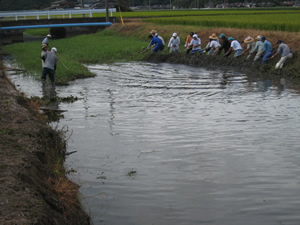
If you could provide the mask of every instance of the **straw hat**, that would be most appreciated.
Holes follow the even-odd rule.
[[[254,39],[250,36],[248,36],[244,41],[245,43],[249,43],[254,41]]]
[[[157,31],[155,30],[151,30],[150,33],[153,34],[157,33]]]
[[[47,44],[42,44],[41,50],[42,48],[42,51],[45,47],[49,47],[48,46]]]
[[[214,40],[218,39],[218,38],[214,32],[210,37],[209,35],[209,38]]]

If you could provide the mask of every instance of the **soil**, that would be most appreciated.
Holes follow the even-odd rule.
[[[65,141],[62,137],[62,132],[51,128],[42,118],[41,114],[34,108],[34,104],[30,104],[24,96],[15,89],[5,75],[4,71],[0,71],[0,224],[7,225],[15,224],[20,225],[26,225],[41,224],[45,225],[59,224],[86,225],[90,224],[88,215],[83,211],[79,202],[78,193],[79,186],[75,184],[66,178],[64,171],[63,164],[66,148]],[[72,195],[67,194],[72,191]]]
[[[158,53],[145,56],[144,60],[150,62],[162,62],[179,64],[183,64],[192,66],[209,68],[214,69],[222,69],[226,70],[231,69],[240,70],[249,74],[254,74],[257,76],[276,76],[294,78],[300,78],[300,55],[297,51],[294,55],[293,59],[288,59],[282,69],[275,69],[275,65],[280,58],[279,56],[266,64],[263,64],[259,61],[247,60],[245,55],[236,59],[231,55],[228,57],[218,56],[202,55],[198,54],[192,55],[188,55],[184,53],[176,53],[162,54]]]

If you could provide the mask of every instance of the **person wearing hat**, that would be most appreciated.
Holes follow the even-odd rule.
[[[49,45],[49,38],[53,38],[52,37],[49,33],[43,40],[41,44],[42,47],[43,45],[44,44]]]
[[[256,40],[258,40],[255,45],[254,49],[251,50],[250,53],[252,55],[256,53],[256,54],[253,60],[256,61],[260,59],[261,58],[261,54],[263,50],[264,46],[263,42],[259,39],[261,39],[261,35],[258,35],[256,38]]]
[[[153,29],[153,30],[150,31],[150,35],[152,35],[154,37],[156,33],[158,35],[157,31]],[[150,45],[152,44],[150,44],[151,43],[151,39],[149,44],[149,45],[147,47],[142,53],[145,52],[151,48],[151,47],[155,47]]]
[[[246,49],[242,52],[240,56],[241,56],[247,53],[248,51],[249,56],[248,54],[247,59],[250,59],[251,55],[250,53],[255,47],[255,43],[254,38],[251,37],[251,36],[247,36],[249,37],[245,38],[244,43],[248,45],[247,46]]]
[[[224,55],[227,51],[228,52],[229,49],[231,44],[226,37],[226,36],[223,32],[219,37],[221,40],[221,45],[217,50],[216,48],[215,54],[218,54],[219,55],[222,51],[224,48]]]
[[[280,40],[279,39],[276,43],[277,48],[278,46],[277,52],[269,59],[272,59],[276,57],[277,55],[281,55],[281,57],[277,64],[276,63],[275,69],[277,69],[282,68],[285,62],[288,58],[293,58],[293,54],[287,44],[284,43]]]
[[[170,39],[168,45],[169,50],[170,48],[170,52],[180,52],[179,46],[180,42],[180,38],[177,35],[177,33],[173,33],[172,37]]]
[[[265,38],[267,37],[262,36],[260,40],[263,42],[264,46],[263,51],[259,54],[262,55],[263,55],[262,63],[265,64],[263,63],[267,63],[268,60],[271,56],[272,58],[272,44]]]
[[[186,54],[190,54],[188,53],[193,49],[189,47],[189,45],[193,39],[194,32],[189,32],[191,33],[187,36],[184,47],[186,47]]]
[[[235,52],[234,57],[238,57],[243,51],[243,50],[239,42],[232,37],[230,37],[229,36],[228,41],[231,42],[231,45],[229,49],[224,56],[225,57],[229,56],[234,50]]]
[[[205,50],[207,53],[207,55],[211,55],[212,54],[216,55],[219,51],[218,49],[221,47],[220,43],[218,41],[218,37],[214,33],[210,36],[209,37],[209,41],[205,49]]]
[[[197,34],[193,34],[193,38],[188,46],[188,48],[192,50],[191,54],[193,55],[194,54],[197,52],[200,52],[200,54],[202,53],[201,44],[201,40],[198,36]]]
[[[45,55],[41,58],[44,60],[44,65],[41,79],[44,86],[46,80],[46,76],[49,75],[49,77],[52,83],[52,86],[56,85],[55,84],[55,74],[57,63],[58,60],[56,54],[57,50],[54,46],[51,50],[52,51],[47,51]]]
[[[152,41],[150,41],[150,45],[152,48],[153,53],[157,53],[159,51],[163,51],[164,47],[164,45],[161,39],[157,37],[153,36],[151,34],[147,37]]]
[[[42,50],[41,54],[42,64],[42,68],[44,68],[44,60],[43,59],[46,54],[47,54],[48,50],[48,45],[46,44],[42,44],[42,46],[41,50]]]
[[[153,29],[153,30],[150,31],[150,35],[151,33],[154,37],[155,35],[157,32],[157,31]]]

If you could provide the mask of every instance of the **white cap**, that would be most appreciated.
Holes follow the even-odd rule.
[[[49,35],[48,33],[47,37],[51,37],[50,33]]]
[[[198,37],[198,35],[196,34],[194,34],[193,37]]]
[[[51,50],[53,52],[57,52],[57,50],[54,46]]]
[[[173,33],[172,37],[173,35],[173,37],[177,36],[177,33]]]
[[[159,34],[157,33],[156,32],[154,36],[157,37],[158,37]]]

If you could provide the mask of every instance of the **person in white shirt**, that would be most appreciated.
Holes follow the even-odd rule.
[[[191,54],[193,55],[194,54],[197,52],[200,52],[200,54],[202,53],[201,44],[201,40],[198,36],[197,34],[193,34],[192,38],[193,36],[193,38],[190,43],[189,42],[188,48],[192,50]]]
[[[47,44],[45,45],[49,46],[49,38],[53,38],[52,37],[49,33],[43,40],[41,44],[41,48],[43,45],[43,44]]]
[[[163,45],[165,45],[164,39],[157,33],[156,32],[154,36],[158,38],[162,41]]]
[[[229,36],[228,41],[231,42],[231,46],[224,56],[225,57],[226,57],[231,54],[232,51],[235,51],[234,57],[238,57],[243,51],[243,50],[239,42],[232,37],[230,37]]]
[[[218,50],[221,46],[222,45],[218,42],[218,38],[215,34],[211,34],[213,35],[209,36],[209,41],[205,49],[207,53],[207,55],[212,55],[212,54],[216,55],[218,51]]]
[[[177,35],[177,33],[173,33],[173,34],[168,44],[168,48],[170,49],[170,53],[171,52],[177,51],[175,52],[180,52],[179,45],[180,43],[180,39]]]

